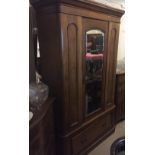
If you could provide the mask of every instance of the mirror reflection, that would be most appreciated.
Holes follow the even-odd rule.
[[[94,112],[101,107],[102,99],[102,81],[103,77],[102,76],[103,72],[104,48],[104,34],[102,31],[98,30],[90,30],[86,32],[86,72],[85,78],[86,86],[86,113],[89,114],[93,112]]]

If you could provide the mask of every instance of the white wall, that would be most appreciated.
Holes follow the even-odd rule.
[[[121,60],[121,59],[125,58],[125,15],[123,15],[121,20],[120,31],[119,38],[118,51],[117,60]]]

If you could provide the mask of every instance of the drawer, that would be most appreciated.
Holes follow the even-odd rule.
[[[100,118],[90,125],[89,126],[89,127],[84,130],[77,135],[72,138],[72,150],[74,155],[78,155],[82,150],[91,144],[95,141],[100,137],[104,135],[105,132],[106,134],[106,131],[112,127],[112,121],[111,114],[108,115]]]

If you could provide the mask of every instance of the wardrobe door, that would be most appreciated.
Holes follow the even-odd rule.
[[[119,32],[119,23],[116,23],[110,22],[109,25],[108,43],[108,47],[107,60],[107,67],[106,80],[105,97],[105,103],[106,103],[105,105],[106,109],[114,105],[114,97],[115,89],[116,73],[117,57],[118,44]]]
[[[108,22],[97,20],[85,18],[83,18],[83,39],[84,37],[83,44],[83,94],[83,106],[84,112],[83,110],[84,116],[85,118],[97,114],[104,110],[105,100],[104,102],[105,91],[105,87],[106,67],[107,45],[108,26]]]
[[[82,56],[80,50],[81,52],[82,46],[81,48],[82,32],[82,22],[81,17],[77,16],[70,15],[64,14],[60,14],[61,30],[61,44],[63,68],[64,98],[63,110],[64,112],[64,121],[65,131],[70,131],[79,125],[82,119],[82,106],[81,108],[82,103],[81,98],[82,100],[82,94],[81,90],[82,82]]]

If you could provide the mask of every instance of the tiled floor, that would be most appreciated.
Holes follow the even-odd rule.
[[[92,151],[87,155],[110,155],[110,149],[113,142],[117,139],[121,137],[125,136],[125,121],[121,121],[123,122],[118,123],[116,127],[115,132],[106,139]]]

